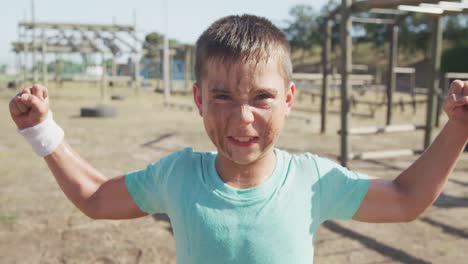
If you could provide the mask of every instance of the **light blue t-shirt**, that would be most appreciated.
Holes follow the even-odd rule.
[[[172,154],[149,166],[144,170],[128,173],[125,179],[128,190],[140,209],[150,214],[159,213],[167,213],[173,226],[176,243],[177,263],[250,263],[305,263],[309,264],[313,262],[313,241],[315,233],[321,223],[329,219],[349,219],[354,215],[366,193],[369,185],[367,176],[350,171],[334,162],[311,154],[293,155],[275,148],[277,163],[272,175],[263,183],[250,189],[236,189],[224,183],[219,176],[215,167],[216,153],[194,152],[188,148]]]

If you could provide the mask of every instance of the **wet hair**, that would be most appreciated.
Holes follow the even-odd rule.
[[[292,65],[290,55],[290,47],[285,34],[268,20],[257,16],[244,14],[244,15],[235,15],[224,17],[216,21],[207,29],[202,34],[199,38],[196,43],[195,76],[197,80],[201,80],[205,73],[205,68],[208,62],[214,61],[229,65],[236,63],[247,63],[252,62],[257,65],[260,62],[267,62],[271,59],[276,59],[275,61],[280,64],[280,70],[286,84],[290,81],[292,73]]]

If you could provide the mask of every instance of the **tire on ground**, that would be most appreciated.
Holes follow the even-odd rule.
[[[125,99],[126,97],[122,95],[112,95],[111,98],[111,100],[118,100],[120,101]]]
[[[84,107],[80,108],[80,116],[83,117],[113,117],[116,115],[116,111],[115,107],[108,105],[98,105],[94,107]]]

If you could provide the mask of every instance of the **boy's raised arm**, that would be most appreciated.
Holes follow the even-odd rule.
[[[25,89],[12,99],[9,105],[11,117],[20,131],[26,131],[30,128],[39,128],[26,132],[30,142],[37,153],[44,157],[57,182],[62,190],[75,206],[88,216],[95,219],[123,219],[134,218],[146,215],[138,207],[126,188],[124,175],[111,179],[107,179],[82,158],[63,140],[57,141],[57,138],[63,138],[63,131],[60,136],[60,128],[49,124],[55,124],[50,116],[47,89],[39,84]],[[47,132],[55,134],[47,139]]]
[[[370,179],[369,189],[360,207],[353,217],[354,220],[369,222],[389,222],[412,221],[425,211],[436,200],[460,156],[468,139],[468,96],[468,82],[454,81],[451,85],[450,92],[444,104],[444,110],[450,119],[431,145],[413,164],[392,181],[380,179]]]

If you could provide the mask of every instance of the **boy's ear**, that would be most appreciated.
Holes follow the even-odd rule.
[[[295,90],[296,88],[294,82],[290,82],[288,88],[287,87],[286,97],[287,111],[287,115],[290,113],[294,99]]]
[[[198,109],[200,116],[202,116],[202,95],[201,90],[197,82],[195,82],[192,87],[193,97],[195,103]]]

